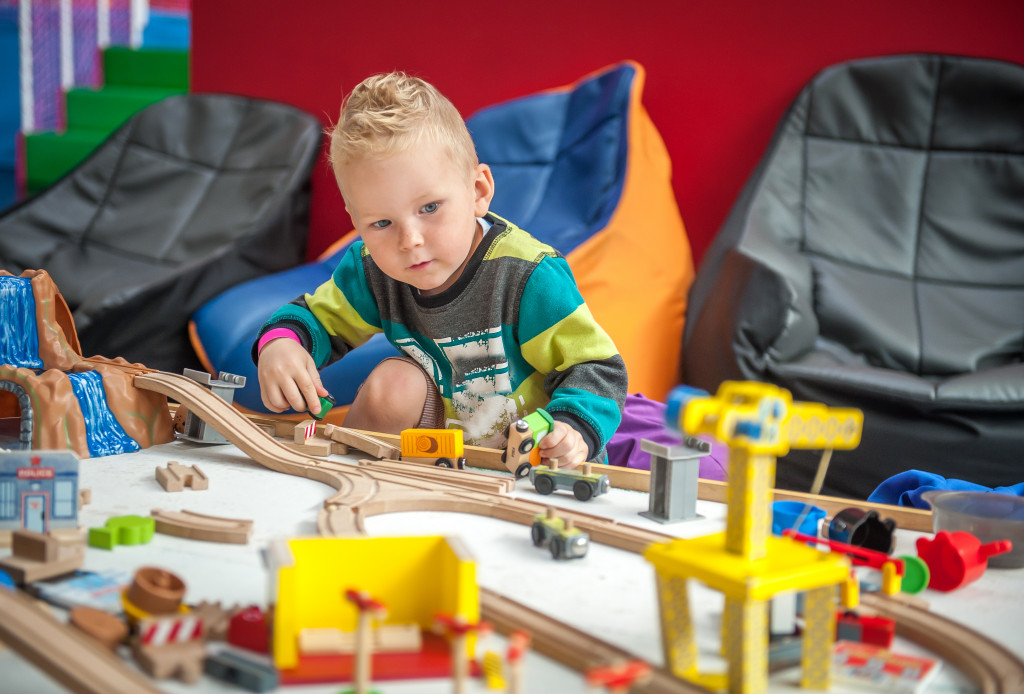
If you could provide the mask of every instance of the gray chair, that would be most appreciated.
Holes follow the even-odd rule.
[[[27,201],[0,216],[0,267],[16,275],[27,269],[46,269],[71,308],[84,354],[120,357],[152,367],[179,372],[185,367],[202,368],[188,337],[188,319],[199,306],[232,285],[302,263],[308,232],[310,172],[321,150],[322,126],[314,116],[284,104],[229,95],[191,94],[168,98],[136,114],[65,177]]]
[[[783,119],[767,151],[710,248],[691,287],[681,372],[685,383],[713,391],[725,379],[761,380],[785,387],[798,399],[862,408],[866,416],[860,448],[834,455],[824,492],[864,498],[882,481],[909,468],[992,486],[1024,482],[1024,67],[999,61],[936,55],[905,55],[853,61],[825,69],[803,89]],[[778,486],[807,490],[818,456],[800,451],[779,461]]]

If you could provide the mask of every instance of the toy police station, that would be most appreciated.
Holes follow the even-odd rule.
[[[72,451],[15,451],[0,454],[0,530],[14,530],[22,528],[43,533],[55,528],[77,528],[79,458]]]

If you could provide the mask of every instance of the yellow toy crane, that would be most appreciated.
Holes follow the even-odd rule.
[[[770,531],[770,491],[774,482],[776,457],[788,453],[790,449],[853,449],[859,445],[863,423],[862,411],[850,408],[832,408],[820,403],[793,402],[789,391],[767,383],[726,381],[722,383],[715,396],[687,386],[678,387],[670,394],[667,417],[669,427],[690,435],[708,434],[727,444],[731,448],[728,497],[727,548],[749,560],[764,556],[766,539]]]
[[[776,457],[796,448],[851,449],[859,444],[863,420],[861,411],[812,403],[794,403],[789,392],[770,384],[751,382],[723,382],[715,396],[687,387],[676,388],[668,397],[667,426],[689,435],[709,434],[731,447],[726,532],[652,545],[644,555],[656,568],[661,609],[663,646],[666,664],[674,674],[732,694],[759,694],[767,687],[767,604],[776,595],[791,590],[805,594],[805,625],[802,641],[802,687],[823,689],[829,687],[835,624],[835,588],[848,580],[850,567],[845,555],[821,553],[798,542],[770,536],[771,516],[770,500],[775,474]],[[690,616],[688,583],[692,578],[726,595],[722,626],[723,651],[729,667],[726,675],[699,672],[693,622]]]

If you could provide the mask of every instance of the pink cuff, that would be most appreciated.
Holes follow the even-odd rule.
[[[296,332],[288,328],[275,328],[270,330],[261,337],[258,343],[257,350],[258,355],[267,343],[278,338],[289,338],[301,345],[303,343]]]

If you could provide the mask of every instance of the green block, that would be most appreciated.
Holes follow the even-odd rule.
[[[189,55],[187,51],[163,49],[133,49],[125,47],[110,47],[103,51],[104,83],[109,85],[163,87],[187,91],[189,87]]]
[[[67,92],[66,97],[68,130],[81,129],[111,133],[137,112],[169,96],[184,93],[185,90],[159,87],[140,87],[108,86],[98,90],[78,88]]]
[[[108,137],[107,133],[99,131],[78,130],[70,131],[61,134],[53,133],[38,133],[25,136],[26,183],[30,192],[35,192],[53,183],[81,162],[101,143]]]
[[[88,538],[88,544],[92,547],[110,550],[117,544],[113,532],[105,527],[94,527],[89,529]]]
[[[144,517],[136,515],[128,515],[109,518],[103,528],[90,528],[88,542],[90,546],[106,549],[112,549],[116,544],[133,545],[148,543],[152,538],[155,531],[155,520],[151,517]]]

